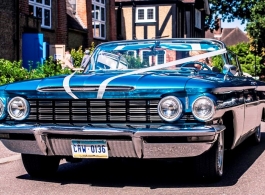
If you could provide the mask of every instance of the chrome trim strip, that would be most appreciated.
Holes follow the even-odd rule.
[[[83,92],[90,91],[98,91],[99,87],[97,86],[91,86],[87,87],[83,86],[77,87],[79,86],[74,86],[76,87],[71,87],[71,91]],[[38,91],[43,92],[59,92],[64,91],[66,90],[62,87],[46,87],[38,89]],[[108,87],[107,86],[106,91],[130,91],[134,89],[134,87]]]
[[[256,91],[265,91],[265,86],[257,86]]]
[[[255,86],[242,86],[238,87],[224,87],[216,88],[212,90],[212,93],[219,94],[225,93],[229,93],[237,91],[242,91],[248,89],[254,89],[257,87]]]
[[[26,125],[28,124],[22,125],[13,125],[15,126],[7,125],[3,125],[3,123],[0,127],[0,133],[14,133],[18,134],[20,133],[27,134],[31,134],[35,132],[39,132],[36,134],[59,134],[64,135],[62,134],[69,135],[106,135],[125,135],[133,137],[133,136],[137,137],[152,136],[206,136],[215,135],[226,129],[224,125],[219,125],[203,126],[205,125],[189,127],[183,126],[176,126],[172,125],[173,128],[169,130],[165,130],[167,126],[163,129],[146,129],[142,128],[138,129],[134,128],[129,129],[121,128],[111,128],[91,127],[87,126],[79,127],[65,125],[65,126],[61,125],[55,126],[57,125],[51,126],[40,126]]]

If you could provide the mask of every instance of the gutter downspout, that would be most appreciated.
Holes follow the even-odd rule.
[[[19,1],[15,0],[14,1],[14,5],[16,12],[16,36],[15,34],[16,38],[16,58],[18,62],[20,59],[20,35],[19,37],[20,33],[20,20],[18,19],[20,19],[19,15],[20,17],[19,6]]]

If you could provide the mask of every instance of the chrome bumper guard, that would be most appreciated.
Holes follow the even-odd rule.
[[[12,126],[8,125],[0,125],[0,138],[3,144],[10,150],[15,152],[22,153],[46,155],[71,156],[71,137],[78,136],[80,140],[87,140],[82,137],[99,136],[106,138],[109,150],[109,157],[142,158],[150,159],[153,158],[174,158],[198,156],[211,148],[217,138],[218,134],[225,129],[225,125],[197,126],[190,127],[176,126],[167,126],[159,128],[149,129],[142,128],[137,129],[115,128],[100,128],[84,126],[85,127],[67,126],[35,126],[26,124],[24,125],[16,125]],[[146,141],[146,138],[177,138],[182,137],[187,138],[187,142],[165,142],[161,141],[157,142],[154,141],[150,142]],[[33,139],[22,139],[23,135],[32,135]],[[118,139],[119,136],[129,137],[129,139]],[[16,139],[12,139],[12,135],[17,134]],[[21,139],[19,138],[21,134]]]

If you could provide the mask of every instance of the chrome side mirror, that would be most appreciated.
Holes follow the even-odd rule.
[[[223,67],[222,73],[226,75],[234,76],[237,72],[237,67],[233,65],[227,64],[226,63]]]

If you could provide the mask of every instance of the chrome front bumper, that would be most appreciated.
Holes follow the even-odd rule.
[[[218,135],[221,131],[225,130],[225,126],[221,125],[201,126],[186,127],[182,126],[168,126],[157,129],[158,128],[140,128],[136,129],[130,128],[101,128],[85,126],[81,127],[71,126],[45,126],[21,125],[10,126],[2,124],[0,127],[0,138],[3,144],[10,150],[15,152],[22,153],[45,155],[72,156],[71,145],[71,139],[76,139],[76,137],[81,140],[93,140],[103,139],[107,141],[110,157],[144,158],[148,159],[153,158],[173,158],[197,156],[210,149],[216,140]],[[184,138],[185,141],[177,138]],[[154,138],[151,142],[150,139]]]

